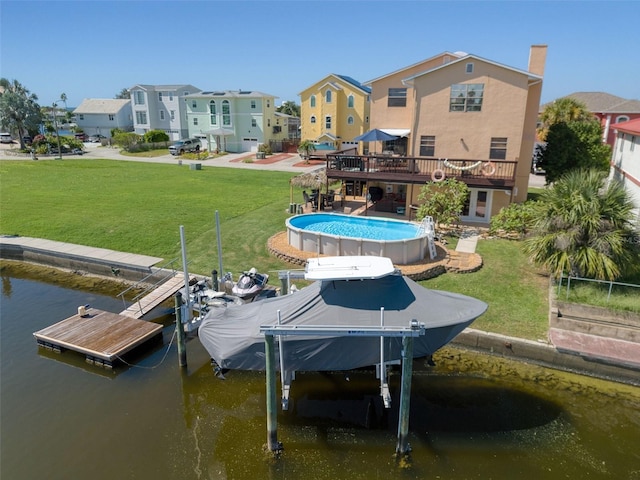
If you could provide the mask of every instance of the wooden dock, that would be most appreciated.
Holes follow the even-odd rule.
[[[155,307],[173,295],[179,290],[184,287],[184,275],[181,273],[176,273],[175,276],[170,278],[148,294],[131,305],[119,314],[133,318],[139,319]]]
[[[33,333],[39,346],[45,348],[59,352],[67,349],[85,354],[87,362],[110,368],[116,360],[127,352],[162,333],[162,325],[88,307],[84,316],[77,314],[53,325]]]

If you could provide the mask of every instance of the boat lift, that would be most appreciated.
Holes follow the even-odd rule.
[[[288,407],[291,381],[295,378],[295,371],[287,371],[283,361],[283,346],[282,337],[290,335],[315,336],[371,336],[380,337],[380,345],[381,360],[378,366],[379,370],[381,395],[386,408],[390,408],[391,398],[386,376],[386,366],[391,362],[385,362],[383,339],[387,337],[402,337],[403,346],[402,351],[402,370],[398,435],[396,453],[404,454],[410,451],[407,439],[408,432],[413,353],[413,337],[425,335],[426,331],[425,325],[412,319],[407,326],[384,326],[384,309],[381,307],[381,326],[347,325],[343,326],[329,325],[282,325],[279,311],[276,325],[260,325],[260,332],[265,335],[266,371],[267,391],[267,415],[268,447],[270,451],[278,451],[282,449],[282,445],[277,440],[276,374],[275,345],[275,337],[278,336],[279,348],[279,358],[282,388],[282,407],[285,411]]]

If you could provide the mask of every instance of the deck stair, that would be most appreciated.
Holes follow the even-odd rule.
[[[435,225],[432,216],[425,216],[420,225],[416,234],[417,237],[423,236],[423,235],[427,237],[429,251],[430,257],[433,261],[437,256],[437,253],[435,245]]]
[[[175,271],[172,276],[142,297],[134,299],[133,303],[122,311],[120,315],[126,316],[139,319],[154,308],[184,287],[185,283],[183,274]]]

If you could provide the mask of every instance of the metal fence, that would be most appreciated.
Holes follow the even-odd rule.
[[[558,295],[560,295],[564,279],[566,279],[566,299],[568,299],[572,282],[589,282],[599,284],[604,286],[608,285],[608,291],[606,301],[609,302],[613,288],[616,287],[627,287],[636,288],[640,289],[640,285],[620,282],[608,281],[584,278],[570,275],[567,276],[561,275],[558,282]]]

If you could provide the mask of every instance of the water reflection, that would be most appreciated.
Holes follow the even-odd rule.
[[[9,277],[3,280],[1,351],[2,434],[0,477],[15,479],[124,478],[147,479],[327,479],[510,478],[524,474],[540,478],[639,478],[640,454],[636,447],[640,432],[640,395],[638,389],[446,348],[436,356],[437,366],[432,368],[415,361],[410,424],[411,462],[398,466],[393,454],[396,442],[399,371],[391,375],[392,409],[384,409],[378,393],[380,384],[371,370],[344,374],[300,373],[292,385],[290,411],[278,413],[279,440],[285,444],[284,454],[277,460],[263,450],[266,440],[265,377],[259,372],[229,372],[224,381],[215,377],[206,352],[195,338],[187,343],[189,365],[185,370],[178,367],[171,315],[153,319],[165,325],[162,343],[132,353],[113,373],[85,363],[83,356],[67,352],[61,355],[39,350],[31,333],[75,313],[77,305],[89,303],[103,310],[120,311],[121,303],[112,297]]]

